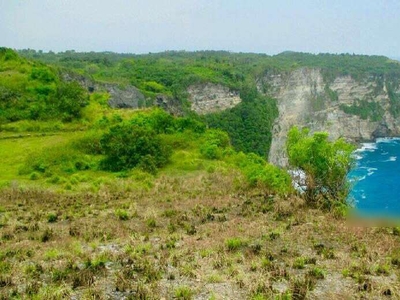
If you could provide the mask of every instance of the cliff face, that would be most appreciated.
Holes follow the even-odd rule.
[[[287,133],[291,126],[296,125],[300,127],[306,126],[310,128],[311,132],[320,131],[327,131],[333,139],[344,137],[347,141],[355,142],[368,141],[380,136],[395,136],[400,134],[400,120],[394,118],[390,112],[390,100],[384,80],[380,85],[376,78],[368,77],[361,81],[357,81],[349,76],[340,76],[330,82],[326,82],[319,69],[302,68],[289,73],[269,73],[258,81],[259,90],[272,97],[276,98],[279,111],[279,116],[275,122],[271,147],[268,160],[276,165],[287,166],[287,158],[285,147]],[[343,107],[350,107],[362,102],[366,105],[374,105],[381,114],[378,118],[364,117],[355,114],[345,113]]]
[[[312,132],[327,131],[333,139],[342,137],[351,142],[369,141],[381,136],[400,136],[400,118],[393,117],[391,104],[386,79],[367,76],[360,80],[356,80],[349,76],[339,76],[328,81],[323,75],[320,69],[312,68],[302,68],[289,72],[270,72],[258,79],[257,84],[259,91],[277,100],[279,115],[273,127],[271,148],[269,154],[269,162],[281,166],[286,166],[288,162],[285,149],[287,134],[291,126],[308,127]],[[205,114],[232,108],[241,102],[239,92],[219,84],[206,83],[189,86],[187,90],[191,104],[191,109],[199,114]],[[124,108],[137,108],[140,101],[144,101],[145,97],[137,88],[130,86],[123,88],[114,84],[98,83],[84,77],[65,73],[62,78],[69,81],[76,80],[91,92],[99,90],[110,92],[109,104],[113,107]],[[158,95],[155,100],[155,104],[176,115],[182,114],[181,102],[163,95]],[[400,99],[400,88],[391,91]],[[399,82],[390,81],[391,86],[400,86]]]
[[[204,84],[199,84],[193,85],[188,87],[187,91],[189,95],[189,100],[192,104],[191,109],[199,114],[203,114],[210,113],[223,110],[234,107],[241,102],[241,100],[238,92],[231,90],[227,87],[217,84],[208,83]]]
[[[74,73],[63,72],[61,75],[64,81],[76,81],[82,86],[87,89],[90,93],[99,91],[104,92],[108,92],[110,96],[109,105],[114,108],[139,108],[139,103],[145,100],[144,95],[135,87],[131,85],[126,86],[122,87],[116,84],[106,83],[102,83],[94,81],[84,76]]]

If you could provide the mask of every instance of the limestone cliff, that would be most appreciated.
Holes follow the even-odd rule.
[[[226,87],[219,84],[205,83],[207,84],[200,84],[192,85],[188,87],[187,91],[189,95],[189,100],[192,104],[191,109],[200,114],[204,114],[223,110],[234,107],[241,102],[241,100],[238,92],[230,89]]]
[[[350,141],[355,142],[368,141],[380,136],[394,136],[400,134],[400,120],[393,117],[390,111],[391,101],[386,88],[385,79],[378,80],[371,76],[357,81],[349,76],[339,76],[327,83],[320,69],[302,68],[291,72],[285,73],[270,72],[258,81],[258,87],[260,91],[277,99],[279,115],[275,122],[271,147],[268,161],[281,166],[287,165],[287,156],[285,150],[286,137],[291,126],[296,125],[300,127],[306,126],[310,128],[311,132],[320,131],[328,131],[332,139],[342,137]],[[377,117],[368,117],[345,113],[344,108],[357,105],[356,103],[374,104],[378,111],[383,112]]]

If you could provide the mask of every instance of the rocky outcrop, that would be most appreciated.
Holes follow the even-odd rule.
[[[275,122],[271,147],[268,160],[276,165],[287,166],[287,158],[285,146],[288,131],[293,124],[301,127],[308,126],[312,132],[321,131],[327,131],[333,139],[342,137],[351,142],[357,142],[373,140],[377,137],[400,135],[400,122],[390,114],[390,100],[384,84],[378,85],[375,78],[370,77],[360,82],[355,80],[349,76],[339,76],[332,82],[326,82],[319,69],[302,68],[288,73],[269,73],[258,81],[259,90],[272,97],[276,98],[279,111],[279,116]],[[348,114],[343,111],[342,106],[351,106],[359,100],[378,103],[385,113],[379,121],[373,121],[369,118],[364,119],[357,115]]]
[[[135,87],[131,85],[122,86],[118,84],[106,83],[101,83],[79,74],[68,72],[62,72],[61,77],[66,81],[76,81],[85,88],[91,93],[99,91],[100,92],[108,92],[110,96],[109,101],[109,105],[114,108],[138,108],[141,102],[144,102],[145,98],[143,94]]]
[[[118,85],[110,84],[102,84],[102,88],[106,90],[110,94],[110,98],[108,102],[111,107],[116,108],[139,108],[139,103],[144,101],[145,99],[144,95],[135,87],[130,85],[123,87]]]
[[[161,94],[160,94],[155,97],[155,100],[154,104],[159,107],[173,115],[178,116],[182,116],[185,114],[182,105],[178,99]]]
[[[199,84],[193,85],[188,87],[187,91],[189,95],[189,100],[192,104],[191,108],[198,114],[203,114],[215,112],[225,110],[233,107],[240,103],[241,101],[239,94],[239,92],[232,90],[227,87],[223,86],[219,84],[206,83],[204,84]]]

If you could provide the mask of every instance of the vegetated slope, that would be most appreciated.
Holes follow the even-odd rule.
[[[59,122],[56,114],[37,120],[4,121],[0,134],[0,153],[5,154],[0,162],[0,168],[8,171],[0,173],[0,298],[122,298],[145,299],[176,298],[180,299],[225,297],[230,299],[315,298],[342,298],[399,296],[399,254],[397,248],[399,229],[363,229],[351,227],[342,217],[347,211],[340,199],[330,212],[312,208],[292,190],[290,176],[283,170],[269,164],[261,156],[235,151],[226,132],[211,128],[195,115],[173,116],[158,108],[134,110],[113,109],[109,107],[107,93],[95,90],[74,121]],[[259,103],[270,100],[252,87],[252,81],[239,89],[243,101],[235,107],[220,113],[222,127],[249,121],[252,132],[243,128],[242,135],[256,139],[252,134],[258,125],[257,113],[268,119]],[[216,116],[203,116],[210,124],[220,119]],[[263,103],[273,111],[272,102]],[[258,129],[263,135],[269,132]]]
[[[234,98],[230,94],[238,95],[259,107],[263,107],[262,112],[243,104],[239,109],[228,110],[223,114],[229,119],[243,120],[249,115],[254,115],[255,119],[262,121],[263,133],[259,134],[259,130],[254,130],[255,122],[236,122],[228,126],[219,122],[219,117],[211,117],[214,122],[208,122],[210,126],[227,130],[236,149],[259,154],[266,157],[268,153],[271,137],[269,133],[277,113],[275,101],[269,97],[264,97],[257,91],[252,70],[248,64],[258,56],[250,55],[240,56],[240,60],[232,59],[228,52],[209,52],[195,54],[189,53],[169,53],[146,56],[124,55],[109,53],[91,53],[83,54],[70,52],[58,54],[42,54],[25,51],[21,51],[22,54],[42,60],[82,74],[98,82],[105,82],[117,84],[124,87],[135,86],[145,95],[145,99],[133,103],[133,108],[140,108],[158,105],[169,111],[176,112],[191,113],[189,109],[191,104],[195,105],[196,92],[190,94],[191,90],[203,91],[206,86],[210,87],[208,99],[213,111],[221,110],[221,107],[233,107],[230,103],[224,104]],[[239,135],[235,130],[238,127],[244,128]],[[218,98],[217,94],[225,95],[224,99]],[[200,103],[198,107],[205,107]],[[244,134],[251,132],[251,136]],[[206,116],[204,120],[210,120]],[[202,113],[201,109],[197,112]]]
[[[198,112],[206,113],[205,120],[210,126],[227,130],[236,149],[255,152],[266,157],[269,152],[271,161],[276,164],[285,165],[287,161],[284,149],[285,139],[288,130],[292,125],[307,126],[313,131],[327,131],[335,138],[342,136],[351,141],[369,140],[382,135],[391,136],[400,134],[397,119],[400,109],[400,94],[399,89],[400,67],[399,63],[386,57],[344,54],[320,54],[316,55],[304,53],[286,52],[273,56],[260,54],[233,53],[221,51],[203,51],[195,52],[171,51],[162,53],[141,55],[109,53],[78,53],[71,51],[60,53],[42,53],[31,50],[21,50],[21,54],[63,67],[69,68],[98,80],[136,86],[147,96],[146,101],[141,106],[159,104],[167,110],[174,106],[188,108],[192,106]],[[238,92],[242,98],[257,86],[257,92],[251,98],[255,107],[266,106],[264,110],[250,110],[248,105],[240,103],[235,97]],[[253,120],[246,121],[249,115],[254,116],[254,120],[266,120],[261,126],[261,131],[254,127]],[[228,87],[229,91],[224,93],[218,86]],[[226,109],[221,112],[214,112],[219,109]],[[196,103],[203,98],[205,102]],[[272,121],[277,118],[274,127]],[[260,144],[254,145],[255,140]],[[210,117],[206,116],[213,111]],[[210,88],[210,83],[215,85]]]
[[[382,297],[387,294],[399,296],[398,269],[400,254],[397,247],[399,229],[363,229],[349,225],[342,217],[343,210],[322,211],[311,207],[293,192],[289,175],[256,155],[237,152],[231,148],[227,134],[219,130],[207,129],[205,124],[188,117],[174,117],[159,109],[138,110],[129,114],[122,110],[94,109],[100,103],[91,101],[88,107],[100,115],[89,123],[85,122],[78,132],[54,132],[50,135],[25,137],[23,132],[0,141],[0,149],[19,146],[18,157],[9,157],[11,164],[1,160],[0,167],[17,171],[8,173],[0,193],[0,278],[2,298],[73,298],[88,299],[96,297],[120,299],[201,298],[224,297],[231,299],[260,299],[283,298],[302,299],[306,297],[328,298]]]
[[[59,77],[56,69],[38,62],[29,61],[21,57],[15,52],[6,48],[0,48],[0,124],[22,120],[39,120],[60,119],[65,121],[69,121],[80,117],[81,108],[88,104],[88,96],[86,92],[79,84],[63,82]]]

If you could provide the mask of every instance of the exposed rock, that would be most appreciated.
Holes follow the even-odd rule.
[[[205,83],[207,84],[199,84],[193,85],[188,87],[187,91],[189,94],[189,100],[192,104],[192,109],[199,114],[203,114],[215,112],[225,110],[233,107],[240,103],[241,101],[238,91],[235,91],[228,88],[219,84]]]
[[[103,83],[97,82],[89,78],[79,74],[68,72],[63,72],[61,75],[65,81],[76,81],[82,86],[87,89],[89,93],[98,92],[108,92],[110,96],[109,105],[114,108],[138,108],[140,103],[144,101],[145,99],[144,95],[135,87],[131,85],[127,85],[123,87],[121,85],[109,83]]]
[[[284,167],[288,163],[285,148],[288,130],[294,125],[301,127],[308,126],[312,132],[321,131],[327,131],[333,139],[342,137],[352,142],[359,142],[372,140],[377,137],[400,135],[400,123],[389,112],[390,100],[384,84],[379,88],[373,78],[367,78],[361,83],[348,76],[337,77],[332,83],[326,83],[319,69],[301,68],[289,73],[269,73],[257,83],[259,90],[277,99],[279,115],[273,128],[273,135],[269,157],[270,162]],[[384,109],[385,113],[383,117],[379,122],[361,118],[360,116],[347,114],[340,109],[340,105],[352,105],[358,99],[368,101],[375,101]],[[335,93],[338,97],[331,97],[328,91]]]
[[[391,128],[390,130],[387,125],[388,124],[382,123],[380,123],[377,128],[372,134],[372,135],[374,139],[381,137],[385,137],[392,136]]]
[[[177,99],[169,97],[165,95],[161,94],[160,94],[156,96],[155,101],[155,105],[163,109],[173,115],[180,116],[184,114],[183,109],[181,104]]]
[[[108,93],[110,94],[110,98],[108,102],[111,107],[116,108],[139,108],[139,102],[145,100],[144,95],[135,87],[129,85],[123,88],[117,85],[109,84],[103,84],[103,86]]]

